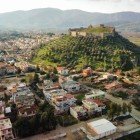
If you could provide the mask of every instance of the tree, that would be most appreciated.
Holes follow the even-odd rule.
[[[46,79],[50,79],[50,73],[46,73],[45,79],[46,77]]]
[[[18,109],[15,103],[14,102],[11,106],[11,117],[10,118],[12,122],[15,122],[17,120],[18,116]]]
[[[40,122],[43,129],[43,130],[48,131],[52,130],[53,128],[54,130],[57,124],[56,119],[56,118],[54,114],[54,107],[47,102],[45,102],[39,106],[39,112],[41,113]]]
[[[55,129],[57,124],[56,119],[53,112],[43,112],[40,119],[41,125],[43,129],[43,130],[48,131]]]
[[[36,72],[34,75],[34,77],[33,81],[36,83],[40,82],[39,81],[39,76]]]
[[[58,74],[58,72],[56,68],[57,67],[54,67],[53,72],[54,74]]]
[[[30,130],[31,130],[30,127],[30,123],[28,119],[29,118],[21,118],[23,117],[20,118],[15,122],[13,126],[16,132],[16,135],[20,137],[26,137],[30,135],[31,135]]]
[[[41,71],[40,70],[39,66],[37,64],[36,71],[37,72]]]
[[[122,109],[121,105],[117,105],[116,115],[119,116],[122,110]]]
[[[17,68],[17,74],[21,74],[21,69],[19,68]]]
[[[60,78],[56,75],[53,75],[52,80],[54,82],[58,82],[58,78]]]
[[[27,84],[32,84],[34,77],[34,75],[32,74],[27,74],[26,78],[25,79]]]
[[[7,103],[9,99],[8,95],[5,93],[4,94],[4,99],[5,103]]]
[[[109,107],[108,116],[109,118],[114,119],[114,117],[117,113],[117,107],[118,107],[116,103],[111,103]]]
[[[129,113],[130,114],[132,110],[132,107],[130,103],[127,105],[127,109]]]
[[[40,131],[40,120],[41,114],[37,113],[36,115],[32,117],[29,121],[30,121],[31,131],[32,134],[34,134]]]
[[[22,83],[26,83],[26,79],[24,78],[20,80]]]
[[[34,104],[37,106],[39,106],[40,101],[39,100],[35,98]]]
[[[123,103],[122,108],[122,113],[125,114],[126,114],[127,110],[127,104],[125,103]]]

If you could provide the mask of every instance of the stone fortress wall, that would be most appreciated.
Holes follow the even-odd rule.
[[[104,26],[104,24],[100,24],[99,27],[102,28],[108,28],[109,32],[103,32],[99,33],[95,32],[89,33],[83,30],[85,30],[89,28],[97,28],[91,25],[87,28],[82,28],[84,27],[79,28],[69,29],[69,34],[74,37],[81,36],[85,36],[83,37],[90,36],[91,36],[103,38],[109,36],[114,36],[116,32],[114,27],[112,27]]]

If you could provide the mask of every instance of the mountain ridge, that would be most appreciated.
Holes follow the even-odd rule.
[[[140,13],[136,12],[132,12],[128,11],[115,13],[104,13],[92,12],[88,12],[76,9],[68,10],[62,10],[54,8],[41,8],[39,9],[34,9],[26,11],[22,11],[22,10],[4,13],[0,13],[0,26],[1,28],[17,30],[43,30],[54,29],[58,29],[58,30],[71,28],[84,26],[84,27],[90,24],[96,25],[101,23],[108,24],[114,26],[119,30],[119,29],[123,31],[123,30],[138,31],[140,32],[140,27],[135,23],[140,23]],[[127,24],[128,22],[133,25],[134,24],[136,29],[128,27]],[[119,26],[124,26],[120,28],[119,27]]]

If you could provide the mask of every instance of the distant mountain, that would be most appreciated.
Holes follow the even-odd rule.
[[[89,26],[87,25],[92,24],[94,25],[102,23],[111,25],[116,26],[116,28],[121,30],[122,31],[140,31],[140,25],[139,27],[140,21],[140,13],[130,12],[122,12],[110,14],[98,13],[92,13],[79,10],[63,10],[51,8],[44,8],[42,9],[36,9],[28,11],[18,11],[5,13],[1,13],[0,16],[0,30],[3,29],[8,29],[12,30],[16,29],[17,30],[59,30],[76,27],[85,26]]]

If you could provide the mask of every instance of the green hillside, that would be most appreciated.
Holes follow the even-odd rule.
[[[61,65],[66,66],[71,68],[75,68],[78,70],[82,69],[85,66],[90,66],[95,69],[103,69],[101,70],[115,69],[120,68],[124,70],[128,70],[132,68],[133,66],[132,59],[135,63],[136,58],[140,53],[140,49],[136,47],[137,46],[130,42],[128,40],[117,34],[116,33],[115,37],[107,37],[103,39],[96,39],[92,37],[74,37],[67,35],[66,35],[55,40],[51,41],[47,44],[39,49],[36,53],[32,61],[33,63],[45,65],[54,65],[52,66]]]

